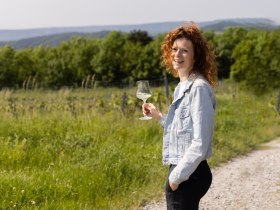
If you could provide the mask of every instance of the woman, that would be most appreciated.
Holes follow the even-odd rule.
[[[211,86],[215,86],[217,71],[214,54],[196,24],[192,22],[168,33],[162,45],[162,54],[163,62],[167,68],[175,77],[179,77],[180,81],[174,92],[174,99],[170,107],[167,115],[162,114],[153,104],[147,103],[142,106],[144,115],[150,116],[159,120],[164,129],[163,144],[163,163],[170,166],[166,185],[166,201],[168,210],[181,210],[198,209],[200,200],[208,190],[212,181],[212,175],[206,159],[212,155],[212,144],[214,124],[214,115],[216,103],[214,94]]]

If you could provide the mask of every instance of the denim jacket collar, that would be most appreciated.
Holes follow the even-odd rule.
[[[181,99],[184,95],[184,93],[190,89],[193,83],[197,77],[197,74],[193,73],[188,77],[186,84],[185,82],[183,85],[184,86],[180,88],[183,88],[182,94],[181,94],[172,101],[172,105],[173,104],[177,101]],[[174,93],[175,91],[175,95],[177,90],[177,95],[180,87],[180,82],[175,89]]]

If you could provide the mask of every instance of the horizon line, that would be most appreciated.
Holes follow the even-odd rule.
[[[90,25],[88,24],[84,25],[68,26],[50,26],[36,27],[16,28],[5,28],[1,29],[0,27],[0,31],[9,31],[28,30],[49,29],[62,28],[74,28],[93,27],[110,27],[123,26],[127,26],[138,25],[136,26],[143,25],[148,25],[153,24],[166,23],[183,22],[187,22],[187,20],[170,20],[166,21],[157,21],[140,23],[114,24],[94,24]],[[235,20],[256,19],[261,19],[270,21],[274,24],[279,26],[280,22],[274,20],[270,18],[264,17],[238,17],[236,18],[224,18],[208,20],[204,20],[200,21],[191,20],[189,21],[193,21],[199,24],[203,23],[219,21]]]

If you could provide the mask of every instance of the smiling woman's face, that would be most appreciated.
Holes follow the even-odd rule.
[[[193,67],[195,61],[194,58],[194,50],[193,45],[191,41],[185,38],[179,38],[174,41],[172,48],[172,54],[171,52],[173,68],[177,71],[181,81],[187,79]]]

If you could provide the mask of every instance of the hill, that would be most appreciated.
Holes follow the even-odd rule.
[[[235,27],[254,28],[266,30],[272,30],[280,27],[278,25],[269,19],[261,18],[245,18],[247,19],[241,18],[243,19],[228,19],[212,21],[208,22],[204,22],[199,25],[204,29],[202,30],[219,31],[224,31],[226,28],[231,27]]]
[[[17,49],[29,47],[33,47],[41,44],[48,46],[57,46],[60,42],[68,40],[74,36],[91,37],[98,37],[102,38],[111,31],[116,30],[118,31],[129,32],[133,30],[140,30],[147,31],[151,36],[155,36],[161,33],[164,33],[184,23],[184,21],[175,21],[169,22],[152,23],[132,25],[118,25],[96,26],[71,27],[51,28],[32,29],[10,30],[0,30],[0,46],[8,45],[12,46]],[[272,20],[263,18],[241,18],[239,19],[224,19],[211,21],[201,22],[198,23],[203,30],[208,31],[214,31],[219,32],[224,31],[228,27],[235,27],[256,28],[268,30],[279,28],[279,25],[275,24]]]
[[[41,36],[13,41],[4,41],[0,42],[0,47],[3,46],[7,45],[11,46],[16,49],[21,49],[31,47],[35,47],[39,45],[50,46],[56,46],[60,44],[61,42],[70,40],[71,38],[76,37],[95,38],[93,37],[102,38],[107,35],[110,31],[100,31],[102,32],[90,33],[83,33],[73,32],[50,35]]]

